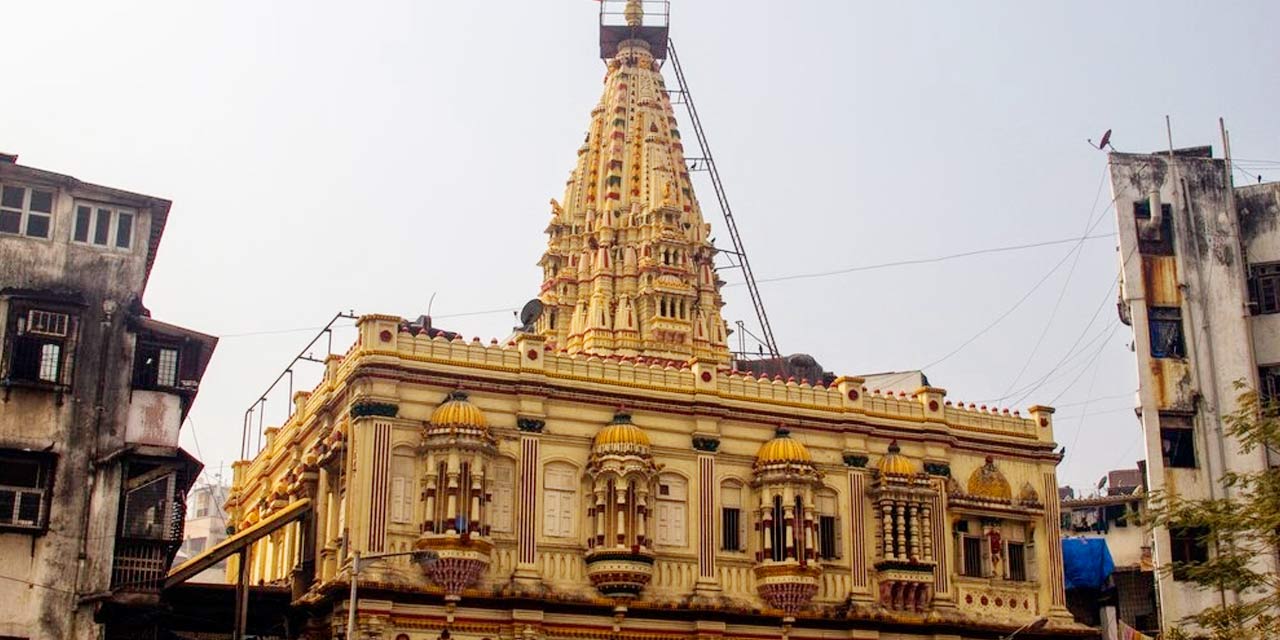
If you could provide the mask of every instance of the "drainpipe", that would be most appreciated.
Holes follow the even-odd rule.
[[[87,465],[86,492],[83,505],[81,521],[85,528],[81,536],[75,578],[73,584],[77,599],[82,595],[81,581],[87,562],[91,505],[96,483],[96,472],[98,468],[99,442],[105,412],[104,403],[111,332],[117,304],[112,300],[105,300],[102,305],[103,316],[100,325],[101,329],[99,357],[93,405],[94,423],[90,453]],[[71,629],[73,638],[78,617],[74,612],[71,621]],[[76,609],[81,605],[77,602]]]

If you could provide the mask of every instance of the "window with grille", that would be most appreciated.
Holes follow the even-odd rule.
[[[1260,400],[1267,402],[1273,402],[1280,401],[1280,365],[1271,365],[1259,368],[1259,390]]]
[[[1209,530],[1204,527],[1169,527],[1171,560],[1174,564],[1173,573],[1174,580],[1187,580],[1187,565],[1195,565],[1208,561],[1208,542]]]
[[[122,519],[122,532],[124,537],[154,540],[177,540],[182,530],[180,517],[175,514],[175,475],[171,473],[147,481],[144,477],[137,487],[128,489],[125,495]]]
[[[746,539],[744,515],[742,511],[743,502],[743,485],[736,483],[724,483],[721,488],[721,501],[722,511],[721,534],[722,540],[721,549],[725,551],[746,551],[745,543]]]
[[[962,561],[963,575],[974,577],[983,577],[983,572],[982,552],[983,540],[979,536],[962,536]]]
[[[816,497],[816,505],[818,513],[819,557],[825,560],[834,560],[841,557],[842,545],[840,523],[836,495],[828,491],[822,491]]]
[[[1255,314],[1267,314],[1280,313],[1280,263],[1249,265],[1249,288],[1251,311]]]
[[[1161,443],[1164,465],[1168,468],[1195,468],[1197,464],[1196,459],[1195,432],[1191,419],[1187,416],[1160,414],[1160,425]]]
[[[1186,354],[1180,307],[1150,307],[1149,312],[1150,344],[1152,358],[1184,358]]]
[[[0,234],[10,234],[49,239],[51,231],[54,196],[54,191],[3,183],[0,187]]]
[[[14,451],[2,451],[0,455],[0,528],[10,529],[41,530],[48,524],[49,493],[52,483],[53,457]]]
[[[1015,581],[1027,581],[1026,555],[1025,543],[1016,542],[1009,542],[1007,545],[1007,554],[1009,579]]]
[[[177,347],[158,344],[139,339],[135,354],[134,387],[142,389],[173,388],[180,386],[180,352]]]
[[[68,313],[16,303],[11,309],[8,320],[10,337],[5,344],[6,352],[3,370],[3,379],[9,382],[20,382],[51,386],[71,386],[70,364],[75,328],[75,316]]]

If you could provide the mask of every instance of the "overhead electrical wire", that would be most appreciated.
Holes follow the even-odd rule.
[[[1008,394],[1017,384],[1038,353],[1051,327],[1067,291],[1080,257],[1083,252],[1083,241],[1072,248],[1075,254],[1057,298],[1033,347],[1028,354],[1022,365],[1003,393]],[[1106,182],[1108,167],[1104,165],[1095,193],[1095,196],[1086,219],[1082,236],[1087,236],[1092,227],[1094,215],[1104,187]]]

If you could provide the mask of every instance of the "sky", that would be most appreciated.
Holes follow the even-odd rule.
[[[1225,117],[1241,182],[1280,179],[1280,41],[1273,36],[1280,8],[1276,2],[927,2],[672,0],[672,33],[783,353],[808,352],[830,371],[847,374],[921,369],[954,400],[1019,408],[1056,405],[1056,437],[1067,449],[1059,481],[1088,489],[1109,469],[1131,467],[1143,456],[1133,410],[1136,381],[1131,331],[1117,319],[1115,229],[1103,153],[1087,144],[1109,128],[1117,151],[1148,152],[1167,148],[1166,114],[1175,146],[1211,145],[1221,155],[1218,117]],[[158,319],[222,336],[181,441],[217,475],[239,456],[244,412],[338,310],[417,317],[431,309],[437,325],[486,340],[510,334],[514,311],[537,294],[549,198],[559,198],[601,87],[596,3],[585,0],[427,2],[219,1],[6,2],[0,150],[20,154],[20,163],[174,201],[145,302]],[[740,275],[724,271],[727,319],[754,322]],[[708,183],[695,186],[723,248],[728,241]],[[287,387],[267,396],[265,425],[285,419]],[[318,365],[295,366],[295,388],[314,385]],[[335,351],[344,351],[354,333],[344,320],[334,332]],[[1023,245],[1041,246],[929,262],[943,256]]]

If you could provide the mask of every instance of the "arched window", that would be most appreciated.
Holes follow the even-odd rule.
[[[514,465],[511,460],[504,458],[498,458],[492,465],[489,491],[491,496],[491,501],[489,505],[489,517],[491,529],[496,532],[513,532],[514,481]]]
[[[684,547],[687,543],[687,481],[679,476],[669,474],[659,477],[657,496],[657,529],[656,540],[658,544]]]
[[[816,494],[816,505],[818,513],[818,530],[819,536],[818,545],[819,557],[824,560],[833,560],[843,557],[843,546],[841,526],[838,506],[837,495],[833,490],[825,489]]]
[[[576,493],[578,482],[576,469],[567,463],[551,463],[544,468],[544,487],[543,504],[544,534],[550,537],[568,538],[574,535],[575,514],[578,508]]]
[[[743,508],[745,504],[745,487],[738,481],[725,481],[721,486],[721,550],[726,551],[737,552],[746,550],[747,532],[747,520],[746,513]]]
[[[415,479],[415,470],[414,457],[411,451],[402,447],[394,450],[391,463],[391,478],[389,507],[391,522],[395,524],[406,524],[412,522],[416,500],[418,494]]]

